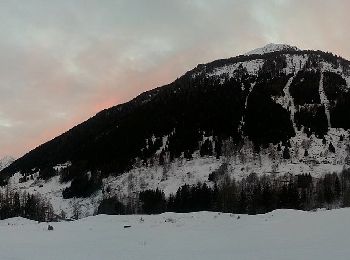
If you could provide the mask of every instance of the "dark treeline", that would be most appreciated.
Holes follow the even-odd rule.
[[[296,105],[315,104],[320,104],[319,85],[321,73],[318,71],[299,71],[293,81],[290,87],[290,93],[292,96]]]
[[[143,191],[139,195],[139,203],[134,204],[139,208],[134,208],[133,211],[129,208],[127,213],[132,213],[157,214],[168,211],[182,213],[198,211],[214,211],[241,214],[260,214],[283,208],[303,210],[310,210],[323,207],[329,208],[338,207],[346,207],[350,206],[350,170],[345,170],[340,174],[327,174],[320,178],[314,178],[309,175],[292,175],[281,177],[276,177],[264,175],[260,177],[253,173],[240,181],[236,181],[230,178],[228,174],[224,174],[217,178],[211,177],[214,183],[211,187],[205,183],[192,186],[184,185],[178,189],[176,193],[171,195],[167,198],[164,193],[160,189]],[[116,214],[122,214],[126,213],[126,207],[116,200],[109,198],[100,204],[104,206],[103,210],[100,206],[99,213]],[[114,211],[107,205],[115,207]]]
[[[62,193],[63,198],[66,199],[76,197],[81,197],[85,198],[90,196],[95,192],[102,187],[102,182],[101,175],[99,172],[95,171],[96,172],[91,172],[80,175],[77,175],[77,177],[72,179],[71,185],[63,190]],[[62,182],[66,182],[70,179],[69,178],[70,173],[71,175],[70,168],[65,168],[67,169],[62,170],[60,176],[60,181]]]
[[[303,125],[305,131],[308,136],[312,134],[313,133],[319,138],[323,138],[324,135],[327,134],[328,130],[328,123],[324,105],[310,105],[307,107],[300,107],[298,111],[295,114],[295,123],[299,130],[301,130]]]
[[[4,219],[14,217],[22,217],[42,222],[47,221],[53,221],[57,219],[55,215],[51,204],[47,201],[42,198],[38,195],[16,192],[13,191],[7,187],[5,191],[0,193],[0,219]]]
[[[347,89],[346,84],[346,80],[340,75],[336,73],[330,72],[324,72],[324,85],[325,93],[330,102],[331,123],[333,127],[348,129],[350,128],[350,120],[348,116],[349,107],[350,103],[350,94]]]

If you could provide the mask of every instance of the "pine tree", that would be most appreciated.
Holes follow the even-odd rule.
[[[329,150],[331,153],[335,153],[335,148],[332,143],[329,143]]]
[[[286,146],[283,151],[283,159],[290,159],[290,152],[288,147]]]

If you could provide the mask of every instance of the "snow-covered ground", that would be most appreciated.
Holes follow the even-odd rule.
[[[350,209],[338,209],[329,211],[306,212],[290,210],[277,210],[267,214],[253,216],[203,212],[183,214],[168,213],[150,216],[109,216],[103,215],[90,217],[73,222],[67,222],[53,223],[54,231],[48,231],[46,223],[39,223],[21,218],[16,218],[0,221],[0,259],[53,259],[85,259],[140,259],[144,260],[167,259],[202,259],[232,259],[287,260],[304,259],[310,260],[349,259],[350,251],[348,239],[350,228],[347,224],[350,217]],[[130,224],[130,228],[123,227]]]

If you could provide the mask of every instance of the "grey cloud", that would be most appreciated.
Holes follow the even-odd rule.
[[[167,83],[198,64],[225,57],[234,56],[265,44],[270,41],[290,43],[304,48],[315,48],[329,50],[350,57],[347,45],[349,38],[346,28],[349,21],[346,11],[350,6],[346,0],[327,1],[275,0],[191,0],[160,0],[138,1],[134,0],[74,1],[15,0],[0,2],[0,156],[7,154],[19,156],[43,142],[50,139],[91,116],[103,108],[127,101],[141,92]]]

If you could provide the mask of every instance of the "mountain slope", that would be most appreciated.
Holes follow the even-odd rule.
[[[123,194],[137,191],[146,187],[152,188],[160,187],[171,193],[182,183],[194,183],[207,180],[210,173],[224,163],[229,164],[229,170],[235,178],[254,172],[261,174],[275,172],[282,174],[290,172],[319,174],[329,171],[338,171],[349,162],[348,147],[350,119],[346,114],[350,107],[350,62],[329,53],[318,51],[306,51],[285,45],[269,45],[244,55],[200,65],[168,85],[144,93],[129,102],[102,111],[95,116],[52,140],[36,148],[1,171],[1,178],[5,184],[14,173],[19,172],[12,180],[21,180],[21,188],[28,188],[36,178],[46,180],[60,173],[60,182],[56,177],[51,180],[57,188],[54,196],[62,192],[62,188],[71,187],[62,195],[66,198],[75,197],[89,197],[95,190],[101,190],[101,183],[111,186],[114,193]],[[43,188],[34,188],[44,193],[48,192],[43,182]],[[56,166],[70,161],[66,166],[57,170]]]

